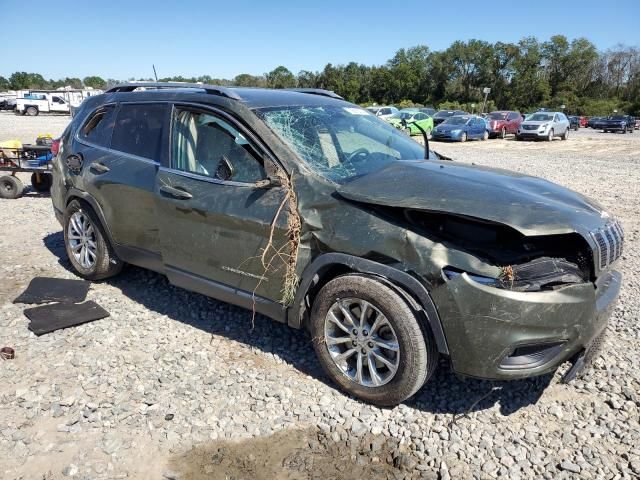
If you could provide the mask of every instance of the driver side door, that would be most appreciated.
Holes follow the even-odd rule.
[[[265,312],[262,308],[281,308],[276,302],[280,296],[283,285],[283,268],[266,270],[261,261],[262,252],[272,234],[274,247],[280,248],[286,240],[287,221],[286,208],[271,225],[286,194],[282,187],[260,188],[255,183],[264,179],[275,167],[260,147],[253,141],[253,137],[224,112],[176,105],[172,113],[171,143],[169,163],[161,167],[156,180],[156,200],[160,233],[162,257],[167,276],[173,284],[249,308],[253,305],[252,292],[257,296],[256,310],[274,317],[272,313]]]

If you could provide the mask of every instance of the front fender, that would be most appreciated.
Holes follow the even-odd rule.
[[[303,316],[307,309],[305,299],[310,288],[331,268],[338,266],[346,267],[351,271],[383,277],[415,299],[425,315],[427,321],[434,335],[438,351],[445,355],[449,354],[447,343],[438,313],[427,289],[418,280],[407,273],[387,265],[358,257],[340,253],[328,253],[319,256],[305,268],[293,303],[288,312],[287,319],[288,325],[297,328],[301,328],[303,323]]]

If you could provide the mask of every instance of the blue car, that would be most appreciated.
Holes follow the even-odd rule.
[[[489,135],[486,121],[481,117],[474,115],[458,115],[450,117],[440,124],[433,130],[432,135],[433,140],[444,140],[464,142],[471,139],[475,139],[484,140],[488,139]]]

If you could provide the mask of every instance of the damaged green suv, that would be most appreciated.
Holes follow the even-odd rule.
[[[126,262],[163,273],[175,285],[251,309],[293,327],[309,329],[319,360],[330,377],[347,392],[376,405],[395,405],[416,393],[433,373],[441,357],[448,359],[453,371],[464,376],[493,379],[514,379],[551,372],[568,359],[574,361],[567,377],[576,376],[598,346],[619,291],[621,276],[613,267],[624,247],[621,225],[587,198],[544,180],[505,171],[451,162],[374,116],[328,91],[233,88],[185,84],[123,84],[85,101],[63,135],[54,164],[53,207],[64,229],[65,249],[74,268],[85,279],[100,280],[117,274]]]

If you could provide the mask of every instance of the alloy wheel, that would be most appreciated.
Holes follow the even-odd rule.
[[[67,239],[69,248],[75,259],[83,268],[90,269],[95,265],[97,257],[97,247],[95,230],[88,216],[83,211],[76,211],[69,219],[69,223],[67,229]]]
[[[386,384],[393,379],[398,370],[401,353],[397,336],[390,322],[382,312],[372,304],[362,299],[356,298],[337,299],[329,309],[324,322],[324,338],[327,350],[336,366],[351,380],[365,387],[378,387]]]

